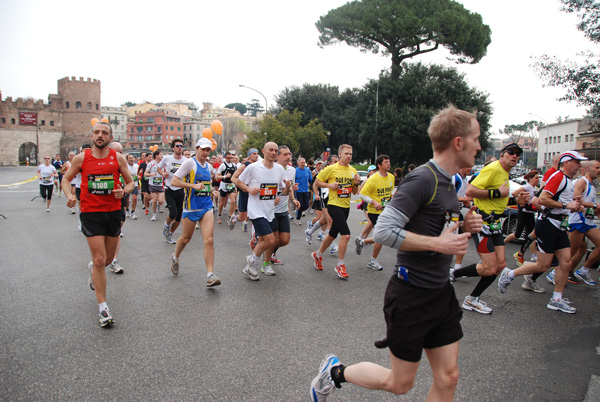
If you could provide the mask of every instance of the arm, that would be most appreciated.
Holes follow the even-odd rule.
[[[231,179],[232,183],[239,187],[238,185],[239,181],[239,177],[243,172],[245,169],[246,165],[242,164],[241,164],[235,172]]]
[[[547,191],[542,191],[539,197],[539,204],[547,208],[553,208],[562,209],[562,202],[553,200],[553,194]],[[578,211],[581,205],[579,201],[580,197],[577,198],[579,199],[575,199],[567,203],[566,208],[572,211]]]
[[[113,191],[115,198],[119,199],[123,197],[125,193],[130,194],[133,190],[135,185],[132,178],[128,168],[127,162],[124,156],[118,153],[117,154],[117,158],[119,165],[119,171],[125,182],[125,186],[123,189],[119,188]]]
[[[470,183],[467,188],[466,192],[466,196],[479,199],[488,199],[492,198],[491,195],[497,190],[481,189]],[[509,196],[509,192],[508,181],[507,181],[498,189],[499,193],[498,197],[494,196],[493,198],[501,198]]]
[[[80,153],[79,155],[75,156],[71,163],[71,167],[69,169],[63,177],[61,184],[62,189],[64,193],[67,197],[67,205],[70,209],[75,206],[77,202],[76,195],[71,193],[71,182],[76,175],[81,171],[81,166],[84,158],[84,154]]]
[[[352,190],[352,194],[355,195],[358,193],[361,179],[360,180],[360,176],[356,173],[354,177],[354,181]]]

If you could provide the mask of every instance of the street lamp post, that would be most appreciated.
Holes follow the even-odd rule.
[[[267,123],[266,119],[267,117],[266,115],[268,111],[268,105],[266,96],[259,91],[253,88],[246,86],[242,84],[239,84],[239,87],[243,87],[254,91],[258,93],[264,98],[265,102],[265,143],[267,140]]]
[[[540,118],[541,119],[545,122],[547,130],[546,137],[546,151],[545,156],[544,163],[545,167],[547,164],[551,159],[549,156],[548,150],[550,129],[549,125],[547,122],[547,120],[540,116],[532,113],[528,113],[529,115]],[[539,143],[538,145],[538,151],[539,149]]]

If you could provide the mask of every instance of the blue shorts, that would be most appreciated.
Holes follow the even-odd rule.
[[[572,232],[576,230],[581,233],[585,233],[591,229],[595,228],[598,226],[596,225],[588,225],[584,223],[572,223],[574,224],[569,224],[569,231]]]
[[[256,219],[251,219],[252,224],[254,228],[256,235],[260,237],[261,236],[272,234],[274,230],[273,229],[274,220],[270,222],[265,218],[261,217]]]
[[[193,222],[196,222],[201,220],[207,212],[210,212],[214,209],[213,208],[207,209],[185,212],[182,213],[182,218],[184,219],[186,218]]]
[[[238,211],[241,212],[247,212],[248,197],[248,193],[240,190],[238,193]]]

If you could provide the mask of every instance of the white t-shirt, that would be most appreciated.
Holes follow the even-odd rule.
[[[170,175],[165,179],[166,186],[173,190],[179,190],[180,187],[171,186],[171,181],[175,173],[187,158],[181,156],[181,159],[176,159],[174,155],[169,155],[164,157],[157,166],[163,169]]]
[[[155,161],[154,160],[150,162],[149,162],[146,169],[146,173],[150,174],[151,173],[157,173],[153,176],[148,177],[149,183],[149,185],[158,186],[162,186],[163,184],[163,176],[159,175],[157,169],[157,165]]]
[[[224,176],[228,173],[231,173],[231,177],[228,179],[228,183],[224,181],[227,179],[223,179],[220,181],[219,190],[224,191],[228,191],[228,192],[232,191],[236,186],[231,182],[231,178],[237,169],[236,164],[232,163],[223,162],[218,168],[216,173]],[[226,168],[228,170],[226,173]]]
[[[135,187],[138,187],[137,173],[139,169],[139,165],[136,163],[135,163],[132,165],[127,164],[128,169],[132,177],[135,184]]]
[[[281,193],[283,189],[282,187],[278,192],[277,196],[280,198],[280,202],[275,206],[275,213],[283,213],[288,211],[288,207],[289,195],[282,195]],[[285,166],[284,170],[285,172],[285,181],[291,180],[292,184],[295,182],[295,175],[296,171],[294,167],[289,166]]]
[[[38,167],[39,177],[39,184],[49,186],[53,185],[54,177],[53,175],[57,173],[56,168],[52,165],[47,166],[43,164]]]
[[[271,222],[274,218],[274,214],[275,208],[274,201],[280,188],[285,187],[285,172],[282,166],[275,162],[273,167],[269,169],[261,162],[259,162],[248,165],[240,176],[240,180],[250,187],[256,187],[260,189],[259,193],[255,195],[249,193],[247,212],[250,219],[264,218]]]
[[[77,173],[77,174],[71,182],[71,184],[75,184],[76,189],[77,188],[80,188],[82,180],[81,173]]]

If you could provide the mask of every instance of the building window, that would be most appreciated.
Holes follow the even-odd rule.
[[[95,106],[96,110],[99,110],[99,106],[97,103]]]
[[[567,135],[565,135],[565,142],[568,142],[569,140],[569,136]]]
[[[41,126],[45,126],[45,120],[41,120]]]
[[[92,109],[92,104],[93,103],[89,102],[87,104],[87,109],[90,110]]]
[[[6,121],[4,117],[3,116],[0,120],[0,123],[5,124]]]
[[[157,132],[160,133],[161,133],[162,129],[162,127],[160,126],[157,127]]]
[[[177,127],[177,131],[181,131],[181,127]]]
[[[570,134],[570,141],[572,142],[574,139],[574,134]]]
[[[66,108],[69,109],[70,108],[70,104],[67,100],[65,103]]]
[[[76,104],[76,109],[81,109],[82,106],[80,101],[77,101]]]
[[[548,144],[548,138],[545,138],[545,144]]]
[[[561,136],[558,136],[558,143],[561,143]]]
[[[15,124],[16,122],[14,118],[11,118],[11,124]]]
[[[54,126],[54,121],[50,121],[50,126]]]

